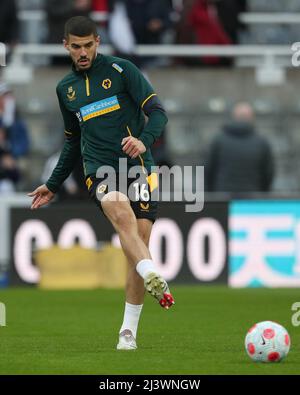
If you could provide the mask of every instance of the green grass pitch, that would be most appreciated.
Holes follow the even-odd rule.
[[[118,332],[123,316],[123,290],[65,291],[43,291],[36,289],[13,288],[0,291],[0,301],[6,304],[7,327],[0,327],[0,374],[253,374],[300,374],[300,327],[293,327],[291,323],[292,304],[300,300],[299,289],[243,289],[237,290],[212,286],[171,286],[176,300],[176,305],[168,311],[162,309],[151,297],[147,295],[138,333],[138,349],[134,351],[119,351],[115,349]],[[255,322],[272,319],[284,325],[290,334],[292,343],[289,355],[283,362],[272,364],[260,364],[250,361],[244,349],[244,339],[247,331]]]

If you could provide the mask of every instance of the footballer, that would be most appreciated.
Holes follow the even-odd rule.
[[[143,305],[145,289],[156,299],[162,307],[168,309],[175,303],[166,282],[155,269],[149,250],[149,241],[152,227],[156,217],[157,202],[149,198],[150,194],[157,186],[155,174],[150,172],[153,165],[150,147],[162,132],[167,122],[167,117],[163,107],[152,87],[139,70],[129,61],[119,58],[96,53],[100,42],[95,23],[87,17],[79,16],[70,19],[66,22],[63,43],[72,60],[72,70],[58,83],[56,91],[65,127],[65,140],[59,160],[48,181],[29,194],[33,199],[31,208],[36,209],[49,203],[64,181],[71,173],[80,155],[82,156],[86,185],[91,197],[113,226],[119,236],[122,248],[128,261],[128,272],[126,286],[126,298],[123,322],[119,332],[118,350],[132,350],[137,348],[136,341],[138,324]],[[107,183],[105,177],[99,175],[99,170],[109,167],[120,175],[120,159],[127,159],[126,178],[129,185],[128,170],[139,165],[145,175],[145,186],[149,192],[142,198],[134,200],[125,194],[118,181],[112,186]],[[148,118],[146,124],[144,114]]]

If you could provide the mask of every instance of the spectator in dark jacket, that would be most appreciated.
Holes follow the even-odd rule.
[[[137,44],[159,44],[161,39],[161,35],[168,26],[170,22],[169,17],[170,7],[167,0],[123,0],[126,6],[127,12]]]
[[[19,179],[20,175],[17,165],[14,159],[9,150],[6,136],[6,132],[0,120],[0,193],[11,192],[15,191],[15,186]]]
[[[46,0],[45,9],[46,9],[48,26],[48,43],[61,44],[63,39],[64,31],[64,27],[66,20],[72,17],[81,15],[84,16],[88,16],[91,10],[91,0]],[[70,61],[70,57],[63,57],[56,55],[58,56],[52,56],[51,61],[52,65],[56,66],[65,65],[69,65]]]
[[[233,113],[233,122],[223,127],[222,133],[215,138],[211,145],[205,168],[205,176],[206,190],[212,191],[237,193],[242,192],[253,192],[270,191],[274,173],[274,164],[272,152],[270,146],[266,140],[257,133],[254,127],[254,115],[252,107],[247,103],[238,103],[235,107]]]
[[[87,16],[91,10],[91,0],[46,0],[46,8],[48,23],[49,32],[48,39],[49,43],[61,44],[63,39],[64,27],[66,20],[74,16],[81,15]]]
[[[247,0],[214,0],[216,5],[217,10],[219,19],[224,29],[230,38],[233,43],[238,43],[238,32],[242,29],[246,29],[246,25],[242,24],[239,19],[239,14],[247,11]]]
[[[170,16],[171,8],[168,0],[122,0],[124,3],[126,8],[127,14],[135,40],[137,44],[159,44],[162,40],[163,34],[170,26]],[[153,57],[139,57],[130,59],[140,67],[143,68],[149,65],[153,61]]]
[[[16,2],[13,0],[1,0],[0,3],[0,42],[7,44],[13,44],[17,42],[18,34],[18,24],[17,13]]]
[[[10,151],[14,158],[18,158],[27,155],[29,150],[29,136],[26,124],[21,117],[16,108],[16,101],[14,96],[11,90],[7,84],[0,81],[0,122],[5,130],[6,132],[6,138],[9,145]]]
[[[8,134],[8,138],[10,145],[11,154],[12,154],[14,158],[18,158],[26,156],[28,154],[30,147],[30,143],[28,134],[28,130],[26,125],[22,118],[17,114],[14,123],[7,130]]]

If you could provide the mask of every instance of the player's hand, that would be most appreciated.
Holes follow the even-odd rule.
[[[133,159],[146,152],[146,148],[144,144],[139,140],[136,138],[132,136],[127,136],[129,137],[123,138],[121,145],[122,145],[122,150]]]
[[[29,193],[28,192],[28,196],[33,197],[33,200],[31,205],[31,209],[36,209],[41,207],[47,204],[53,199],[54,195],[54,193],[49,190],[45,184],[44,184],[35,189],[33,192]]]

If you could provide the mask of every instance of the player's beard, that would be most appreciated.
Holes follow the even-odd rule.
[[[86,57],[87,58],[82,58],[77,61],[77,66],[78,70],[85,70],[89,68],[90,68],[91,64],[91,63],[90,59]]]
[[[76,62],[76,67],[79,71],[82,70],[88,70],[91,66],[96,57],[97,53],[96,52],[92,58],[87,57],[81,58]]]

